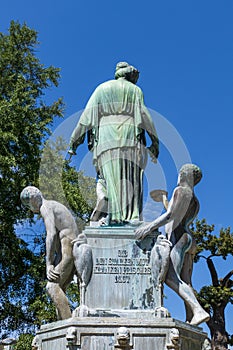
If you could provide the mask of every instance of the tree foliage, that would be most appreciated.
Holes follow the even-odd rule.
[[[215,263],[216,259],[220,259],[227,260],[228,255],[233,255],[233,235],[229,227],[224,229],[222,228],[219,233],[214,234],[215,226],[213,225],[208,225],[205,219],[201,220],[202,221],[197,220],[192,230],[197,243],[197,250],[195,260],[198,261],[202,258],[205,259],[211,278],[211,285],[207,286],[203,286],[198,294],[198,298],[201,304],[210,315],[210,319],[207,323],[210,330],[212,341],[212,348],[218,350],[227,349],[228,344],[231,344],[232,335],[228,334],[226,329],[225,314],[225,309],[228,304],[233,304],[233,282],[232,278],[233,274],[233,270],[229,269],[225,276],[219,276]]]
[[[68,161],[64,160],[66,151],[68,146],[60,136],[54,141],[49,140],[45,145],[41,162],[40,167],[39,187],[45,198],[55,200],[63,204],[69,208],[75,216],[79,229],[81,230],[89,219],[95,205],[96,199],[96,186],[95,179],[84,175],[82,171],[77,172],[75,168],[70,166]]]
[[[78,222],[80,229],[84,226],[85,222],[89,218],[95,204],[96,199],[95,192],[95,179],[85,176],[81,173],[70,167],[68,162],[64,160],[64,153],[67,148],[67,146],[61,138],[56,139],[58,140],[46,142],[43,152],[42,159],[40,166],[39,179],[40,189],[43,195],[46,199],[55,200],[67,206],[73,213]],[[27,270],[29,278],[25,283],[31,292],[24,300],[24,304],[26,305],[28,318],[27,322],[28,326],[26,330],[32,332],[42,324],[52,322],[56,320],[56,316],[55,307],[46,293],[45,256],[45,239],[46,235],[43,223],[39,228],[37,225],[38,220],[42,223],[40,216],[34,218],[35,223],[31,227],[34,231],[34,241],[31,249],[33,253],[33,257],[30,268]],[[79,299],[79,289],[77,283],[72,282],[67,290],[67,296],[69,300],[71,308],[77,307]],[[25,342],[30,338],[23,338]],[[39,230],[38,234],[35,230]]]
[[[45,104],[43,100],[44,90],[53,85],[58,85],[59,73],[59,69],[52,67],[45,68],[34,55],[34,50],[37,45],[37,33],[29,28],[25,25],[21,26],[17,23],[11,22],[8,36],[0,33],[0,126],[1,130],[0,139],[1,150],[0,154],[1,176],[1,197],[4,204],[0,212],[0,222],[4,221],[7,214],[11,225],[17,220],[24,217],[25,213],[20,209],[18,193],[28,183],[37,183],[41,152],[41,146],[45,138],[50,132],[49,128],[52,124],[55,116],[61,116],[62,112],[62,103],[60,99],[49,106]]]
[[[59,75],[59,69],[52,67],[45,67],[35,55],[35,49],[38,44],[36,32],[24,25],[11,21],[8,34],[0,33],[0,169],[0,195],[1,199],[0,214],[0,244],[1,248],[0,263],[0,322],[2,335],[16,328],[26,328],[31,316],[25,310],[24,304],[25,298],[25,283],[31,280],[30,271],[34,263],[34,256],[24,241],[15,235],[15,226],[28,216],[28,212],[21,207],[19,196],[20,192],[26,185],[38,183],[38,173],[43,143],[49,132],[55,116],[61,116],[63,107],[61,98],[50,105],[44,103],[44,94],[46,89],[58,85]],[[27,291],[30,300],[30,282]]]
[[[19,196],[23,188],[29,185],[40,186],[45,198],[58,200],[70,208],[75,216],[79,217],[82,223],[89,218],[95,201],[95,181],[78,173],[63,160],[63,152],[66,147],[61,139],[46,144],[54,118],[62,116],[63,104],[61,98],[50,104],[45,103],[44,97],[47,89],[53,86],[58,86],[59,76],[59,69],[52,67],[45,67],[35,55],[35,50],[38,45],[37,32],[24,25],[12,21],[7,34],[0,33],[0,155],[0,194],[1,198],[0,215],[0,245],[1,249],[0,262],[0,324],[1,328],[0,337],[4,338],[14,331],[25,334],[17,345],[20,350],[27,339],[32,340],[26,333],[31,332],[41,324],[55,320],[55,310],[45,291],[46,278],[45,273],[45,233],[43,229],[37,235],[38,227],[38,222],[28,210],[22,207]],[[27,222],[32,233],[33,241],[24,240],[17,232],[24,230],[25,219],[29,219]],[[77,297],[77,286],[71,285],[69,292],[69,297],[72,303]]]
[[[21,334],[15,346],[14,345],[14,350],[31,350],[32,348],[31,343],[32,345],[33,335],[29,333],[24,333],[26,334]]]

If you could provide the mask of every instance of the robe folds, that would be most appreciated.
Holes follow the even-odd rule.
[[[150,115],[144,104],[142,91],[139,87],[123,78],[108,81],[98,86],[90,98],[85,109],[80,118],[78,123],[71,136],[71,148],[75,151],[79,144],[84,141],[84,136],[87,132],[89,136],[89,148],[93,153],[93,163],[100,178],[104,179],[106,186],[106,194],[108,201],[108,214],[112,223],[124,223],[133,220],[142,220],[143,184],[143,174],[147,160],[147,156],[145,132],[150,136],[154,149],[158,148],[158,140],[155,128]]]

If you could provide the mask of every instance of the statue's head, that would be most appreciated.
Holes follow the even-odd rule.
[[[77,329],[74,327],[72,326],[67,329],[66,338],[68,347],[70,345],[72,345],[70,346],[75,345],[77,338]]]
[[[175,349],[176,349],[180,348],[179,344],[180,340],[180,334],[178,329],[176,328],[172,328],[170,332],[170,336],[171,344],[173,344],[174,348]]]
[[[127,346],[125,345],[129,344],[130,340],[130,333],[128,328],[124,327],[119,327],[117,331],[117,333],[116,337],[119,345],[123,346]]]
[[[32,350],[38,350],[40,345],[40,343],[38,335],[36,335],[33,339],[31,346],[32,346]]]
[[[24,188],[20,195],[20,197],[22,204],[28,208],[33,212],[35,213],[39,213],[43,200],[43,198],[42,194],[39,189],[33,186],[28,186]]]
[[[78,247],[83,244],[87,244],[87,238],[85,234],[81,233],[81,235],[80,233],[76,239],[72,241],[72,244],[74,244]]]
[[[197,165],[193,164],[186,164],[182,166],[179,172],[179,178],[178,183],[183,182],[187,182],[189,185],[194,186],[198,183],[199,183],[202,177],[202,172],[200,168]]]
[[[134,67],[126,62],[119,62],[118,64],[117,62],[115,73],[115,79],[124,78],[134,84],[136,84],[137,81],[139,76],[139,71]]]

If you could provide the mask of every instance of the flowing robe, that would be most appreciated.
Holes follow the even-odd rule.
[[[150,115],[144,104],[142,91],[139,87],[121,77],[117,80],[110,80],[98,86],[90,98],[84,111],[71,137],[71,147],[74,151],[78,145],[84,141],[84,135],[88,131],[91,136],[89,141],[91,145],[89,145],[93,153],[93,162],[100,177],[105,180],[108,203],[108,212],[111,223],[123,223],[132,220],[142,220],[143,182],[143,173],[147,159],[147,153],[145,147],[145,130],[151,138],[154,149],[158,149],[158,140],[155,128]]]

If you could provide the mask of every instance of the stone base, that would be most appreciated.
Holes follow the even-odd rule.
[[[84,230],[89,247],[92,251],[92,261],[90,265],[93,270],[92,277],[82,298],[83,302],[73,313],[73,317],[67,320],[55,322],[41,327],[33,341],[33,350],[116,350],[169,350],[201,350],[207,335],[203,333],[201,328],[170,318],[169,312],[162,306],[162,297],[155,289],[152,280],[151,273],[150,252],[157,238],[158,231],[141,242],[135,241],[134,227],[108,227],[104,228],[88,227]]]
[[[134,227],[123,227],[112,227],[98,228],[88,227],[82,232],[86,235],[88,243],[92,250],[93,258],[93,271],[91,280],[86,290],[85,303],[89,309],[94,309],[101,312],[108,312],[114,310],[154,310],[160,302],[161,296],[156,296],[151,276],[150,252],[155,243],[158,233],[149,236],[141,242],[135,241]],[[112,316],[118,316],[114,312]]]
[[[37,333],[34,343],[35,345],[34,349],[41,350],[63,350],[67,349],[74,350],[113,350],[117,349],[150,350],[166,350],[170,349],[179,350],[201,350],[203,343],[207,336],[201,328],[193,326],[171,318],[156,318],[148,320],[137,318],[139,319],[110,317],[84,317],[82,318],[73,318],[63,321],[58,321],[47,325],[43,325]],[[125,332],[127,336],[124,338]]]

